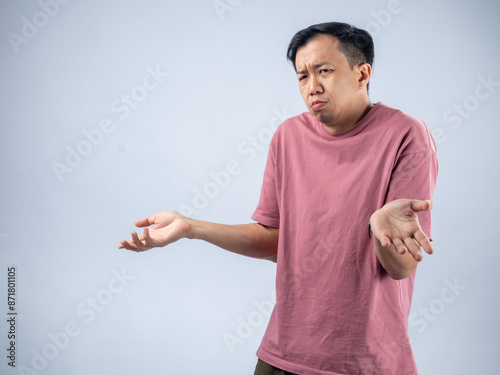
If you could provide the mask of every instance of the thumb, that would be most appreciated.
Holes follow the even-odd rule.
[[[413,200],[412,203],[412,208],[414,212],[428,211],[428,210],[432,209],[432,202],[429,200]]]
[[[135,224],[136,227],[146,227],[154,224],[154,223],[156,216],[156,215],[146,218],[143,218],[136,221]]]

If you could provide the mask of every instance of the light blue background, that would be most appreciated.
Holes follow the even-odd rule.
[[[267,323],[257,320],[261,314],[254,303],[271,299],[275,270],[272,263],[237,256],[202,242],[183,240],[169,247],[140,254],[115,249],[121,239],[128,238],[134,221],[162,210],[193,206],[194,188],[202,191],[231,160],[238,162],[239,172],[194,217],[224,223],[248,223],[258,200],[267,150],[266,136],[280,116],[288,117],[305,111],[293,70],[284,57],[288,43],[295,32],[314,23],[336,20],[351,23],[374,33],[376,53],[370,96],[373,102],[379,101],[422,118],[437,137],[440,172],[434,199],[433,224],[435,255],[426,257],[418,270],[409,329],[420,374],[492,374],[498,371],[500,342],[498,317],[499,253],[498,236],[500,201],[498,113],[500,84],[485,88],[483,80],[499,81],[499,1],[309,1],[220,0],[231,9],[219,14],[213,1],[69,1],[44,19],[38,1],[2,1],[0,8],[0,106],[0,192],[0,284],[2,321],[0,347],[7,348],[7,265],[17,265],[17,365],[30,366],[35,351],[41,353],[51,342],[49,335],[63,331],[70,321],[80,330],[46,365],[39,374],[254,374],[255,353]],[[63,173],[61,183],[53,169],[53,162],[65,163],[68,147],[75,149],[85,138],[82,131],[96,129],[104,118],[112,121],[111,128],[71,172]],[[111,109],[112,103],[133,92],[148,94],[124,119]],[[47,23],[16,49],[11,42],[13,33],[22,36],[23,16],[30,22]],[[252,315],[255,328],[230,349],[223,335],[237,335],[237,328]],[[169,74],[150,92],[139,88],[150,67]],[[94,297],[109,298],[91,322],[81,308]],[[118,292],[110,294],[108,284],[116,278],[112,270],[136,277]],[[17,374],[2,354],[0,373]],[[250,151],[249,137],[260,137],[259,145]],[[467,108],[462,115],[452,113],[459,104]]]

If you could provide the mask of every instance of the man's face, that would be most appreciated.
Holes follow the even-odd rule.
[[[359,108],[366,104],[367,95],[365,88],[366,82],[360,83],[362,65],[351,68],[345,55],[338,48],[339,42],[337,38],[326,34],[320,34],[305,45],[298,49],[295,61],[301,94],[309,111],[328,129],[334,132],[343,131],[345,126],[349,126],[354,115],[359,112]]]

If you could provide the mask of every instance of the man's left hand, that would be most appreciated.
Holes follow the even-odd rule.
[[[416,261],[420,262],[423,258],[420,248],[422,247],[426,253],[432,254],[434,250],[429,239],[422,230],[418,220],[417,213],[423,211],[429,211],[432,207],[432,202],[428,200],[397,199],[386,204],[380,209],[373,213],[370,219],[371,229],[374,235],[380,242],[383,247],[389,247],[392,243],[399,254],[405,254],[408,250]]]

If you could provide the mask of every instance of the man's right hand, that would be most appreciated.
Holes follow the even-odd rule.
[[[119,249],[125,249],[139,252],[148,250],[154,247],[163,247],[180,239],[188,237],[190,226],[188,218],[174,211],[164,211],[147,218],[140,219],[135,222],[136,227],[143,228],[143,233],[138,235],[135,231],[131,233],[132,239],[128,241],[124,240],[120,241]]]

